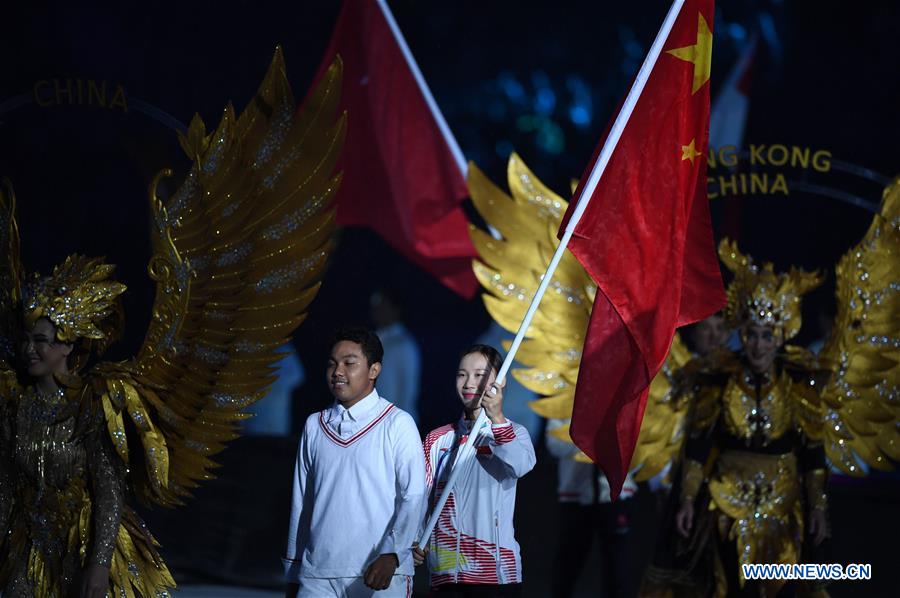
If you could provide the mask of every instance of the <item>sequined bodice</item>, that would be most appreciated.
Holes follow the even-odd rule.
[[[39,491],[44,488],[62,489],[68,485],[73,478],[83,478],[86,465],[86,451],[83,437],[76,437],[77,405],[61,395],[43,396],[30,387],[21,398],[17,409],[15,432],[15,460],[18,472],[24,478],[18,481]]]
[[[6,563],[0,563],[0,591],[12,596],[31,595],[44,597],[67,595],[86,562],[110,566],[122,515],[124,471],[112,459],[112,448],[102,443],[102,415],[94,410],[85,386],[72,386],[64,392],[42,395],[34,386],[23,389],[16,387],[7,389],[9,399],[2,410],[4,448],[8,459],[5,474],[7,482],[0,487],[0,504],[6,505],[6,520],[0,522],[7,531]],[[37,575],[38,571],[52,571],[52,575]]]
[[[753,375],[746,373],[742,375],[732,376],[727,385],[723,394],[723,416],[726,432],[732,437],[741,441],[744,446],[749,449],[766,447],[794,429],[793,420],[789,403],[787,399],[790,391],[790,379],[786,376],[777,377],[772,383],[767,376],[757,380]]]

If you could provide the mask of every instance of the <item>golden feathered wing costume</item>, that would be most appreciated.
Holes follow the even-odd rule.
[[[238,118],[229,104],[215,130],[209,133],[197,115],[180,142],[194,163],[177,192],[165,202],[156,194],[160,179],[172,173],[163,170],[150,187],[154,253],[148,268],[157,285],[152,321],[137,357],[121,363],[101,363],[84,376],[79,392],[99,414],[132,489],[143,502],[166,506],[180,505],[200,481],[211,478],[212,457],[238,434],[237,422],[246,417],[241,410],[264,395],[274,376],[274,366],[281,356],[276,352],[304,318],[317,291],[331,248],[335,214],[330,204],[341,178],[334,171],[344,137],[346,116],[338,114],[341,72],[339,59],[328,69],[299,112],[286,77],[282,55],[278,49],[257,95]],[[174,584],[155,547],[155,542],[128,507],[123,509],[110,566],[111,596],[164,596]],[[85,312],[93,323],[109,316],[124,286],[106,280],[113,267],[73,256],[49,278],[58,282],[66,267],[82,276],[78,289],[58,285],[34,301],[57,327],[59,340],[68,331],[78,338],[93,338],[84,328],[69,328],[60,304],[53,308],[53,292],[70,300],[68,315]],[[3,200],[2,245],[10,259],[0,269],[5,291],[0,299],[3,318],[10,317],[20,300],[21,276],[12,195]],[[49,565],[31,553],[27,572],[38,596],[49,596],[60,587]],[[92,532],[88,516],[74,517],[68,547],[84,554]],[[4,394],[21,393],[9,368],[3,370]],[[28,547],[12,547],[11,554],[28,553]],[[97,340],[109,336],[98,330]]]
[[[541,183],[515,153],[508,161],[509,195],[493,185],[475,165],[469,165],[468,184],[474,205],[487,224],[499,233],[499,239],[473,225],[469,233],[480,257],[472,264],[476,276],[486,291],[483,297],[486,308],[495,321],[511,332],[517,331],[559,241],[556,234],[569,203]],[[584,340],[597,287],[575,257],[565,252],[516,358],[518,362],[529,367],[512,370],[515,378],[526,387],[545,397],[531,403],[531,408],[545,418],[571,419],[574,402],[574,393]],[[677,335],[662,371],[654,378],[632,464],[636,479],[645,480],[657,475],[678,455],[682,443],[686,405],[673,397],[673,373],[690,360],[690,354]],[[558,438],[571,442],[567,424],[552,431]],[[587,461],[587,456],[581,453],[576,458]]]
[[[680,500],[694,502],[704,487],[708,490],[710,512],[718,512],[719,530],[735,542],[739,563],[800,563],[806,514],[827,509],[825,460],[850,475],[863,475],[865,466],[891,470],[896,465],[900,436],[898,404],[898,289],[898,241],[900,184],[894,183],[886,190],[882,206],[862,241],[843,257],[836,268],[837,316],[832,333],[819,357],[796,345],[784,344],[772,377],[756,389],[738,355],[722,354],[704,365],[693,382],[691,434],[694,443],[688,447]],[[725,315],[734,328],[753,324],[771,329],[779,343],[787,343],[800,332],[802,296],[822,283],[822,275],[794,268],[778,274],[771,263],[756,263],[732,242],[724,239],[719,248],[720,259],[735,276],[729,285]],[[661,569],[650,577],[670,583],[675,577]],[[707,468],[710,452],[722,448],[710,472]],[[732,450],[734,441],[746,446],[746,450]],[[798,432],[793,442],[784,443],[790,432]],[[697,559],[685,557],[684,562],[698,563]],[[719,434],[709,435],[717,425]]]
[[[822,441],[829,461],[847,475],[864,476],[864,465],[881,470],[893,470],[900,459],[900,178],[896,180],[884,190],[880,212],[874,218],[862,241],[844,255],[835,268],[837,312],[831,333],[819,356],[822,365],[831,370],[831,376],[817,400],[803,401],[798,410],[806,435]]]
[[[835,268],[837,312],[831,333],[817,360],[802,349],[786,344],[786,359],[800,367],[825,369],[832,373],[822,389],[810,388],[795,396],[795,411],[806,435],[822,443],[829,461],[847,475],[859,476],[865,474],[865,466],[891,471],[900,457],[900,306],[900,182],[899,178],[885,189],[880,211],[874,218],[862,241],[844,255]],[[749,312],[744,318],[766,323],[764,313],[799,314],[799,298],[809,285],[815,286],[819,282],[793,270],[778,278],[779,284],[791,286],[788,292],[774,288],[747,298],[753,305],[742,305],[741,297],[729,296],[729,309]],[[772,264],[757,266],[732,243],[723,242],[720,252],[721,261],[735,274],[735,281],[728,287],[730,295],[747,286],[742,279],[764,277]],[[799,318],[782,317],[784,322],[774,324],[783,328],[785,340],[799,332]],[[767,308],[760,304],[767,301],[782,302]],[[732,319],[740,318],[739,314],[729,314]],[[794,301],[797,305],[787,305],[785,301]]]

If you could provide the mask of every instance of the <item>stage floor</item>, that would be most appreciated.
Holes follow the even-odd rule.
[[[269,598],[284,597],[284,591],[278,591],[215,585],[182,585],[174,594],[174,598]]]

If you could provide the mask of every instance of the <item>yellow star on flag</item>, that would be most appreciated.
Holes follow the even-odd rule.
[[[693,63],[694,67],[692,93],[693,94],[709,80],[711,67],[712,34],[702,14],[699,14],[699,21],[696,41],[695,45],[668,50],[667,53],[685,61]]]
[[[693,166],[695,158],[696,158],[702,155],[702,153],[696,150],[695,143],[695,139],[692,139],[688,145],[681,146],[682,156],[681,160],[689,160]]]

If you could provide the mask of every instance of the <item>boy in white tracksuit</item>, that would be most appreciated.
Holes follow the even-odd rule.
[[[380,396],[373,386],[381,368],[383,350],[377,335],[365,329],[347,329],[337,333],[328,366],[328,381],[336,401],[330,408],[308,417],[298,451],[286,555],[284,559],[288,598],[375,598],[409,598],[412,590],[412,546],[415,533],[420,524],[424,493],[424,463],[418,431],[411,417]]]
[[[427,557],[432,587],[436,592],[466,596],[517,596],[523,579],[519,546],[514,537],[513,520],[517,480],[534,467],[536,459],[531,440],[525,427],[505,419],[502,412],[502,388],[492,384],[502,361],[496,350],[486,345],[475,345],[463,355],[457,375],[457,390],[464,407],[464,416],[454,424],[448,424],[429,433],[424,442],[427,495],[429,499],[426,520],[441,493],[461,445],[465,443],[473,423],[483,407],[491,424],[482,429],[476,442],[476,458],[460,464],[463,468],[457,478],[454,489],[443,509],[429,543]],[[479,401],[486,386],[488,390],[479,406]],[[417,550],[419,562],[425,553]]]

